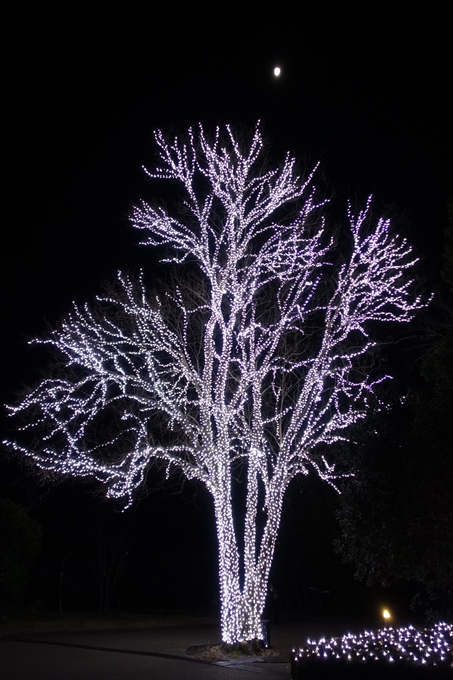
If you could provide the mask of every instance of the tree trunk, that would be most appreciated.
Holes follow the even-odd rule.
[[[247,511],[245,521],[244,570],[243,588],[241,585],[241,567],[240,558],[233,520],[233,512],[229,477],[225,479],[222,493],[218,492],[214,498],[219,554],[219,575],[221,610],[221,625],[222,641],[229,644],[263,638],[262,616],[266,601],[267,587],[281,513],[283,492],[276,483],[271,483],[267,501],[271,505],[267,507],[268,515],[260,546],[257,546],[256,519],[257,477],[253,467],[249,472],[249,486]]]

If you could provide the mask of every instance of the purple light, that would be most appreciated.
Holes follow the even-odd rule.
[[[416,263],[405,240],[389,234],[389,220],[370,221],[370,203],[356,216],[349,210],[349,254],[342,264],[332,265],[337,254],[322,213],[323,202],[316,201],[312,174],[304,181],[297,177],[295,160],[288,154],[280,167],[263,169],[259,162],[263,144],[258,125],[248,146],[239,141],[229,128],[210,139],[201,128],[169,143],[159,131],[155,135],[160,162],[148,176],[178,182],[185,195],[184,210],[177,214],[143,202],[133,211],[132,224],[143,233],[143,245],[164,247],[175,269],[188,260],[199,278],[181,278],[179,286],[159,298],[150,297],[141,275],[137,282],[119,272],[115,294],[98,299],[95,306],[76,307],[50,339],[36,341],[54,347],[67,368],[59,377],[46,379],[17,406],[9,407],[11,415],[26,414],[27,423],[21,430],[36,430],[38,445],[7,444],[19,454],[31,457],[44,472],[95,478],[106,486],[106,495],[131,505],[134,492],[144,484],[149,466],[156,460],[204,484],[213,497],[219,547],[219,570],[223,640],[229,643],[261,637],[261,619],[285,491],[293,478],[311,469],[333,486],[340,475],[325,457],[316,455],[318,448],[344,439],[347,427],[364,417],[376,386],[389,376],[370,379],[364,359],[374,345],[366,329],[368,321],[409,321],[425,303],[411,293],[411,281],[404,275]],[[243,556],[239,553],[233,520],[231,484],[238,464],[247,468],[247,494],[244,528],[245,546]],[[117,430],[105,437],[97,423],[111,416]],[[259,540],[256,523],[259,508],[267,515],[263,535]],[[162,442],[154,432],[156,419],[168,430]],[[258,508],[258,484],[264,489],[264,503]]]

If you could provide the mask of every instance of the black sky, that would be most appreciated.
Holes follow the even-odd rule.
[[[18,58],[10,72],[11,93],[8,99],[10,158],[7,204],[12,210],[2,274],[9,333],[14,347],[21,333],[39,333],[44,315],[53,324],[67,308],[68,299],[86,299],[97,292],[100,282],[120,268],[147,264],[150,255],[135,246],[137,236],[126,228],[131,202],[154,196],[160,189],[145,181],[141,166],[153,161],[152,130],[183,131],[201,121],[207,128],[226,123],[251,127],[259,118],[277,160],[289,148],[308,168],[321,160],[321,174],[337,197],[365,199],[372,191],[380,207],[390,208],[420,255],[429,257],[428,268],[437,264],[446,220],[446,204],[453,191],[451,103],[451,55],[442,33],[442,17],[421,17],[419,23],[398,26],[386,21],[373,25],[335,22],[295,21],[258,18],[256,25],[232,19],[208,26],[196,17],[149,17],[151,31],[139,16],[109,17],[108,23],[81,15],[49,19],[39,13],[18,34]],[[282,78],[274,78],[271,71],[276,64],[282,65]]]

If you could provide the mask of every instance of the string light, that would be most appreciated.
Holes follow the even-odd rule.
[[[413,626],[394,628],[389,627],[373,632],[366,632],[356,635],[348,634],[342,637],[323,640],[317,642],[308,640],[306,645],[293,652],[295,664],[304,668],[307,663],[329,660],[336,664],[343,662],[398,664],[405,667],[409,664],[425,666],[429,668],[436,667],[449,669],[453,662],[452,648],[453,642],[453,626],[445,622],[438,622],[431,628],[418,629]]]
[[[344,430],[364,416],[375,387],[389,376],[370,380],[364,358],[374,345],[365,328],[369,321],[409,321],[424,302],[411,294],[411,282],[403,275],[415,262],[405,240],[390,235],[388,220],[370,221],[370,203],[356,216],[349,210],[350,254],[341,266],[333,267],[334,240],[327,235],[321,204],[316,201],[312,172],[305,182],[296,175],[295,160],[288,154],[280,167],[260,171],[258,163],[263,144],[258,124],[248,146],[243,147],[228,126],[223,137],[218,128],[210,141],[201,126],[196,132],[190,129],[186,140],[167,141],[159,130],[155,136],[160,161],[147,176],[178,182],[185,192],[184,210],[177,216],[143,202],[133,210],[132,225],[143,233],[143,245],[166,247],[167,261],[176,266],[186,261],[198,268],[199,284],[185,284],[156,300],[147,293],[142,274],[137,282],[119,272],[116,293],[98,299],[95,306],[76,307],[50,339],[35,341],[55,348],[67,365],[59,377],[46,379],[17,406],[9,407],[11,415],[26,415],[25,431],[35,431],[33,443],[6,442],[15,452],[31,457],[42,470],[52,473],[94,478],[105,485],[107,497],[121,499],[128,508],[154,460],[165,463],[168,475],[174,468],[204,484],[213,496],[219,548],[222,639],[229,643],[261,637],[261,618],[285,492],[292,478],[312,469],[333,486],[339,475],[325,457],[318,455],[319,447],[345,438]],[[247,469],[243,554],[239,551],[232,500],[232,481],[238,464]],[[262,535],[257,530],[257,512],[263,510],[267,519]]]

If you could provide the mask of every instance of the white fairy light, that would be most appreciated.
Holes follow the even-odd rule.
[[[387,628],[379,631],[377,637],[367,632],[354,636],[350,634],[331,640],[329,645],[323,640],[316,641],[308,640],[305,646],[293,653],[296,663],[304,660],[316,658],[326,660],[355,662],[355,659],[363,662],[378,661],[395,664],[399,662],[431,667],[444,665],[449,669],[453,661],[453,625],[445,622],[439,622],[431,628],[426,628],[419,630],[412,626],[397,628]]]
[[[167,142],[160,131],[155,134],[160,161],[148,177],[178,181],[185,193],[184,209],[178,218],[143,201],[133,212],[133,226],[142,231],[144,245],[165,246],[167,261],[176,265],[188,261],[198,269],[200,284],[189,288],[185,285],[160,299],[150,299],[141,276],[138,283],[120,272],[116,294],[99,299],[96,308],[76,307],[47,343],[58,350],[69,370],[44,381],[17,406],[9,407],[11,415],[26,414],[27,424],[22,429],[37,432],[32,444],[7,443],[18,453],[31,457],[44,472],[94,478],[106,485],[108,497],[120,499],[129,507],[135,490],[144,485],[150,463],[161,460],[169,474],[174,469],[204,484],[213,497],[219,548],[219,574],[223,641],[231,643],[261,637],[261,619],[285,492],[291,479],[312,469],[334,487],[338,474],[326,458],[317,454],[321,446],[345,439],[344,430],[366,414],[369,398],[385,376],[371,380],[362,359],[374,345],[365,330],[369,321],[409,321],[424,302],[411,294],[411,283],[404,274],[415,263],[406,240],[390,235],[388,220],[370,221],[370,201],[356,217],[349,209],[350,255],[337,269],[331,264],[334,242],[328,236],[313,185],[313,173],[303,182],[295,173],[295,160],[288,155],[280,167],[257,172],[263,144],[258,125],[248,146],[243,148],[228,126],[224,140],[218,128],[211,142],[201,126],[197,132],[189,130],[188,140]],[[244,551],[240,551],[233,521],[232,484],[238,464],[247,469]],[[282,206],[297,205],[298,215],[282,222]],[[263,508],[267,517],[262,535],[257,530],[257,512]],[[118,430],[105,436],[109,414]],[[168,434],[159,439],[156,417]]]

